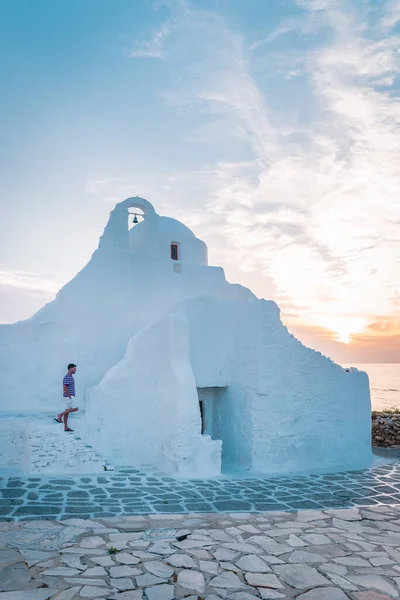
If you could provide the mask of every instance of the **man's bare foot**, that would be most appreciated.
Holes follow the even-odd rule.
[[[68,427],[64,429],[64,431],[69,432],[73,432],[74,430]]]
[[[61,420],[58,416],[55,418],[53,419],[58,423],[63,423],[62,418]]]

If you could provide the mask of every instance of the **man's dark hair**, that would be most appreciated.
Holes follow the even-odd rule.
[[[68,370],[72,369],[72,368],[76,367],[76,365],[72,363],[68,364]]]

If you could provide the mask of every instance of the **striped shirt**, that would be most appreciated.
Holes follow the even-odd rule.
[[[75,383],[74,378],[71,374],[67,373],[64,377],[63,382],[63,386],[67,387],[70,396],[76,397],[75,396]],[[64,392],[63,395],[64,397],[68,397],[68,395],[65,391],[64,387],[63,388]]]

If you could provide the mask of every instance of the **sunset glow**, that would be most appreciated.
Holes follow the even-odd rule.
[[[42,1],[39,8],[17,0],[7,4],[1,55],[11,57],[2,79],[7,93],[3,98],[1,115],[4,140],[4,174],[0,186],[4,214],[0,224],[0,322],[9,322],[30,316],[86,263],[114,203],[135,194],[148,198],[161,214],[171,214],[191,227],[209,246],[211,264],[224,266],[228,279],[250,287],[257,295],[278,302],[284,322],[301,340],[335,356],[358,362],[400,361],[400,142],[399,129],[400,8],[394,0],[275,0],[217,3],[206,0],[131,1],[74,3]]]

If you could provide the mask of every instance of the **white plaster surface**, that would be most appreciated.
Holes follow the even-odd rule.
[[[115,206],[98,247],[86,267],[59,292],[55,300],[25,322],[0,326],[0,357],[2,368],[0,411],[47,411],[60,409],[61,380],[67,363],[73,360],[78,366],[76,381],[81,407],[87,415],[76,424],[81,437],[112,463],[136,466],[144,463],[176,475],[203,477],[231,471],[275,474],[367,468],[371,462],[369,385],[367,375],[354,369],[348,372],[295,339],[282,324],[276,303],[258,299],[248,289],[227,283],[222,268],[208,266],[207,247],[181,222],[157,215],[152,206],[141,198],[130,199]],[[27,445],[24,425],[18,424],[20,435],[5,432],[2,447],[14,443],[13,462],[26,462]],[[139,208],[147,215],[142,223],[128,230],[128,208]],[[179,261],[170,260],[170,243],[179,245]],[[200,398],[205,409],[205,435],[201,434]],[[0,453],[3,462],[8,460],[7,448]]]

